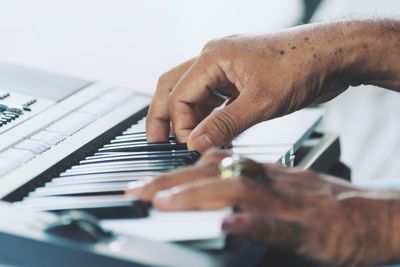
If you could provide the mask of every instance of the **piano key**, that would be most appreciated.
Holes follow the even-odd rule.
[[[112,179],[119,179],[126,180],[124,179],[145,180],[157,176],[161,174],[161,172],[146,171],[144,172],[136,172],[114,173],[99,173],[93,174],[75,175],[71,175],[73,176],[66,175],[58,177],[52,179],[51,182],[55,183],[60,182],[65,182],[69,181],[77,183],[82,182],[80,183],[85,183],[95,182],[98,180],[107,179],[105,180]]]
[[[123,134],[146,134],[146,129],[145,125],[137,124],[136,124],[132,126],[123,132]]]
[[[120,136],[124,138],[120,138],[116,139],[110,141],[111,144],[123,143],[134,142],[139,142],[148,143],[147,138],[148,137],[133,137],[129,135],[125,135],[127,136]],[[174,137],[169,137],[169,139],[165,142],[176,143],[176,138]]]
[[[63,185],[48,187],[40,187],[33,191],[28,194],[29,197],[55,196],[62,195],[75,195],[90,194],[119,193],[123,194],[123,193],[128,183],[129,182],[124,181],[120,182],[100,183],[96,183],[73,185]]]
[[[132,134],[123,134],[115,137],[115,140],[121,139],[132,138],[141,138],[139,139],[147,138],[146,134],[144,133],[138,134],[134,134],[130,133]]]
[[[143,145],[152,144],[154,143],[149,143],[146,141],[133,141],[135,142],[125,141],[127,142],[115,143],[107,144],[103,146],[104,148],[113,147],[132,145],[136,146]],[[157,144],[159,144],[158,142]]]
[[[135,124],[129,128],[122,132],[120,136],[127,136],[127,135],[131,136],[135,136],[140,137],[138,136],[145,137],[148,135],[143,127],[144,126],[139,126]]]
[[[181,159],[166,159],[162,160],[134,160],[106,162],[102,162],[78,165],[71,167],[71,170],[86,169],[90,168],[91,169],[95,168],[114,167],[116,168],[121,167],[125,167],[129,166],[136,167],[134,166],[141,167],[151,166],[168,165],[185,165],[185,161]]]
[[[69,169],[65,171],[65,173],[70,174],[80,174],[93,173],[116,172],[137,171],[141,171],[164,170],[169,170],[172,168],[177,168],[180,166],[186,166],[183,164],[158,164],[150,165],[152,164],[141,165],[133,164],[129,164],[127,165],[105,166],[94,167],[84,168],[79,168]]]
[[[161,151],[182,150],[187,150],[187,148],[186,144],[181,144],[159,143],[146,143],[148,144],[132,145],[123,145],[112,147],[104,147],[99,149],[100,152],[117,151],[119,152],[124,151],[130,152],[135,151]]]
[[[154,166],[156,167],[152,167],[136,168],[138,167],[132,168],[121,168],[117,169],[117,170],[113,168],[98,170],[88,170],[72,171],[68,170],[60,174],[60,176],[70,176],[77,175],[94,174],[115,173],[136,172],[158,171],[162,172],[165,171],[173,170],[173,166]]]
[[[70,210],[78,210],[88,212],[99,218],[139,218],[148,216],[149,204],[136,199],[129,199],[120,195],[108,195],[106,196],[91,196],[69,197],[44,197],[32,199],[26,198],[20,202],[15,202],[14,205],[27,209],[39,211],[53,211],[58,212]]]
[[[180,155],[187,154],[193,156],[198,156],[199,158],[200,154],[199,153],[195,151],[182,150],[170,151],[167,150],[163,151],[144,151],[124,152],[98,152],[91,156],[86,157],[86,159],[92,159],[113,157],[122,156],[143,156],[147,155],[151,156],[160,155],[158,156],[167,155],[165,156],[172,155]]]
[[[157,176],[156,175],[148,176],[142,176],[144,175],[136,176],[131,176],[133,175],[125,176],[116,176],[114,175],[106,177],[90,177],[89,179],[83,175],[82,176],[78,176],[66,177],[55,178],[49,182],[45,184],[46,187],[50,187],[58,185],[74,185],[79,184],[98,183],[119,182],[142,181],[149,181],[153,179]],[[71,178],[75,178],[76,179],[71,179]]]
[[[103,156],[91,157],[87,157],[87,159],[80,161],[81,165],[93,163],[119,161],[142,160],[149,160],[172,159],[181,159],[185,161],[187,164],[192,163],[196,160],[198,156],[190,153],[181,153],[183,154],[175,153],[167,153],[163,154],[159,153],[161,154],[147,155],[131,155],[125,156],[117,155]]]

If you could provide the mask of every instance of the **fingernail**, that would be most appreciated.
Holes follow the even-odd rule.
[[[156,193],[155,197],[156,199],[161,201],[168,200],[173,195],[173,191],[169,189],[167,190],[163,190]]]
[[[234,227],[235,229],[236,223],[236,219],[233,217],[228,217],[224,219],[222,223],[222,230],[224,231],[228,231],[233,229]]]
[[[137,196],[140,194],[144,187],[148,182],[146,181],[133,181],[128,183],[125,190],[125,194],[129,195],[130,196]]]
[[[203,152],[212,147],[213,147],[213,144],[211,140],[208,136],[209,135],[204,134],[202,135],[201,135],[195,139],[194,140],[192,144],[192,147],[198,151],[201,152]]]

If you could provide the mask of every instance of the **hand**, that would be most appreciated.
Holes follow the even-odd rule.
[[[272,245],[284,247],[306,257],[330,265],[353,266],[388,262],[399,259],[397,250],[399,230],[393,227],[398,204],[394,205],[390,198],[382,199],[380,194],[371,195],[371,193],[359,189],[344,181],[309,171],[300,171],[275,165],[266,164],[265,169],[272,182],[269,186],[260,184],[243,177],[221,180],[217,175],[218,162],[227,155],[225,151],[208,151],[196,166],[161,176],[139,188],[128,190],[126,194],[135,195],[147,200],[151,199],[155,207],[161,210],[217,209],[232,206],[239,207],[239,212],[225,219],[222,226],[225,231],[232,234],[241,235]]]
[[[147,119],[147,132],[149,141],[165,141],[172,130],[179,141],[188,143],[189,148],[203,152],[210,147],[226,145],[237,135],[249,127],[259,122],[293,112],[313,102],[325,101],[335,96],[347,88],[348,84],[340,79],[339,72],[342,61],[342,50],[337,48],[336,42],[327,39],[326,27],[321,25],[300,27],[284,32],[255,36],[231,36],[207,43],[199,56],[180,65],[160,77],[156,92],[151,103]],[[225,101],[212,93],[215,89],[230,97],[227,105],[221,110],[211,113],[214,108],[220,106]],[[329,29],[329,34],[334,34],[337,30]]]
[[[345,21],[321,24],[315,24],[292,28],[281,32],[255,36],[244,35],[232,36],[208,42],[198,56],[182,64],[161,76],[149,110],[147,121],[147,133],[149,141],[166,141],[170,132],[174,133],[179,141],[188,143],[189,148],[203,152],[210,147],[229,144],[232,138],[256,123],[290,113],[311,103],[327,101],[345,90],[349,85],[372,84],[400,91],[400,79],[399,42],[400,22],[395,20],[368,20],[352,21]],[[212,93],[215,89],[230,97],[224,109],[211,113],[214,108],[223,104],[224,100]]]

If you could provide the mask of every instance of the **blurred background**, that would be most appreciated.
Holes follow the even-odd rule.
[[[241,33],[258,33],[274,31],[307,21],[315,7],[316,9],[312,21],[322,21],[346,18],[381,17],[397,17],[400,9],[400,0],[321,0],[284,0],[276,1],[254,0],[241,1],[237,0],[209,0],[195,1],[173,0],[149,0],[145,1],[127,0],[71,0],[65,1],[43,0],[0,0],[0,61],[19,64],[134,88],[152,94],[159,76],[170,68],[198,54],[208,40],[227,35]],[[400,109],[400,94],[367,86],[351,89],[327,105],[327,114],[323,127],[340,134],[342,143],[343,161],[352,167],[354,180],[376,179],[392,177],[400,177],[400,160],[396,159],[400,152],[400,121],[398,117]],[[305,3],[312,8],[305,10]]]

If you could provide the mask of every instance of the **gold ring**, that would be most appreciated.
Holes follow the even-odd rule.
[[[243,157],[237,154],[223,158],[219,164],[219,176],[223,179],[228,179],[243,176],[258,182],[264,182],[270,183],[270,178],[269,178],[263,165],[255,161],[245,157]]]

